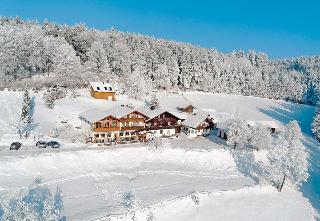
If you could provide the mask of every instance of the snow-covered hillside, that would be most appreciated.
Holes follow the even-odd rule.
[[[187,139],[182,136],[177,139],[170,140],[171,148],[160,151],[151,150],[140,144],[119,145],[112,147],[102,147],[80,143],[81,139],[72,144],[69,139],[59,138],[63,145],[59,150],[40,150],[35,148],[33,137],[26,140],[22,139],[23,146],[18,152],[8,151],[8,144],[12,141],[20,139],[14,133],[14,123],[19,117],[22,101],[22,92],[0,91],[1,108],[0,113],[0,162],[0,195],[5,198],[14,192],[27,187],[36,177],[42,177],[44,181],[52,190],[61,185],[65,206],[65,213],[70,220],[90,220],[105,217],[98,220],[107,220],[107,215],[114,214],[111,219],[126,219],[120,215],[126,212],[124,205],[125,195],[130,192],[138,201],[138,205],[152,212],[157,220],[235,220],[247,220],[254,216],[256,220],[311,220],[315,212],[312,207],[319,209],[319,183],[320,171],[319,164],[320,154],[319,145],[310,135],[310,124],[314,109],[310,106],[259,98],[232,95],[197,93],[175,94],[160,94],[159,99],[161,107],[176,113],[177,108],[190,103],[197,107],[199,111],[213,113],[221,120],[235,115],[248,120],[274,120],[280,125],[285,124],[291,120],[298,120],[305,135],[304,141],[311,153],[311,176],[302,189],[304,194],[286,187],[281,194],[270,186],[260,186],[243,171],[239,169],[239,165],[227,149],[224,142],[215,137]],[[35,103],[33,118],[35,128],[32,135],[37,137],[48,136],[53,128],[69,125],[80,135],[78,114],[91,108],[102,107],[109,108],[116,105],[129,103],[126,96],[119,96],[117,102],[92,99],[84,89],[77,98],[65,98],[57,101],[53,110],[46,108],[41,98],[41,93],[33,94]],[[189,196],[192,192],[200,198],[200,205],[194,204]],[[138,107],[145,103],[131,99],[129,102]],[[263,152],[259,152],[255,158],[263,158]]]

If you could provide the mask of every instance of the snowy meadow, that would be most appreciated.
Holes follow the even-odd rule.
[[[159,93],[159,102],[162,107],[175,112],[175,107],[191,102],[204,112],[215,114],[221,122],[235,116],[244,120],[274,120],[284,128],[292,120],[298,121],[300,125],[292,125],[286,136],[301,127],[302,131],[301,138],[310,155],[309,177],[302,187],[300,192],[291,181],[295,178],[288,178],[279,193],[277,186],[264,177],[260,177],[256,167],[269,161],[269,150],[262,147],[261,150],[236,148],[216,136],[215,131],[208,137],[188,138],[182,134],[177,138],[166,140],[165,148],[153,148],[142,143],[120,145],[108,147],[95,144],[85,144],[80,137],[78,114],[93,107],[110,107],[128,102],[128,96],[120,96],[117,102],[96,100],[90,97],[87,90],[78,90],[78,97],[71,96],[56,100],[54,109],[48,109],[43,98],[43,92],[34,93],[30,91],[30,97],[34,99],[34,111],[32,115],[33,128],[29,137],[20,139],[12,122],[19,118],[23,103],[23,92],[1,91],[1,142],[2,150],[0,154],[0,189],[2,204],[6,205],[8,199],[16,198],[23,202],[23,195],[30,195],[27,189],[48,189],[53,197],[58,187],[63,203],[63,210],[57,210],[55,206],[45,208],[57,217],[73,220],[134,220],[169,220],[221,220],[222,216],[226,220],[248,220],[248,217],[255,217],[255,220],[315,220],[319,209],[319,191],[317,187],[319,178],[319,144],[311,137],[310,126],[315,108],[311,106],[260,98],[232,95],[201,93]],[[35,139],[52,139],[52,128],[58,128],[59,133],[55,139],[63,145],[58,149],[39,149],[35,147]],[[10,151],[7,145],[16,140],[22,141],[22,147],[17,151]],[[141,101],[129,99],[130,103],[138,107],[144,105]],[[39,177],[43,183],[32,185]],[[275,152],[277,156],[282,155]]]

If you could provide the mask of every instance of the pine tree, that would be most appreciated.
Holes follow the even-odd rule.
[[[270,170],[271,178],[277,186],[277,190],[281,191],[286,181],[286,180],[290,180],[293,185],[299,187],[301,183],[306,181],[309,175],[308,172],[308,153],[305,147],[301,141],[302,135],[300,127],[296,121],[291,121],[286,127],[284,132],[276,139],[274,147],[270,150],[267,156],[270,161],[271,166]]]
[[[152,94],[151,98],[149,103],[151,103],[149,105],[151,110],[153,110],[157,108],[158,106],[159,108],[159,101],[156,95],[157,94]]]
[[[26,190],[23,190],[18,194],[10,199],[8,203],[6,203],[3,214],[3,220],[19,220],[23,221],[36,220],[66,221],[66,217],[62,215],[63,209],[63,199],[61,194],[61,190],[58,188],[53,196],[50,190],[40,179],[36,179],[32,185]],[[1,213],[0,216],[1,219]]]
[[[27,88],[26,86],[24,93],[23,99],[23,103],[21,115],[20,117],[22,122],[26,124],[30,124],[31,122],[31,99]]]
[[[53,109],[55,104],[54,101],[55,103],[55,99],[53,94],[51,90],[49,89],[48,88],[44,94],[43,98],[45,102],[45,106],[50,109]]]
[[[316,108],[315,113],[313,120],[312,127],[312,131],[317,140],[320,142],[320,101],[319,101]]]

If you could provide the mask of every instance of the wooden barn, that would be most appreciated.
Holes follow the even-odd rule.
[[[193,114],[195,110],[195,107],[190,104],[191,105],[185,106],[187,107],[183,107],[177,108],[182,112],[190,114]]]
[[[102,99],[115,101],[116,99],[115,97],[116,91],[113,85],[110,84],[105,82],[90,82],[90,90],[91,96],[97,99]]]

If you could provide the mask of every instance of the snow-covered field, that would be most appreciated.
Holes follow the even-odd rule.
[[[124,195],[129,192],[136,197],[141,207],[146,206],[154,215],[157,220],[311,220],[314,213],[312,206],[319,210],[320,189],[319,146],[310,136],[310,123],[313,115],[314,107],[258,98],[232,95],[220,95],[200,93],[166,94],[159,96],[162,108],[177,112],[176,107],[191,103],[202,111],[215,113],[221,120],[235,114],[244,119],[253,120],[274,120],[280,124],[285,124],[291,120],[298,120],[305,134],[305,143],[311,153],[311,176],[302,189],[304,194],[286,187],[281,193],[269,186],[260,186],[240,171],[231,154],[226,150],[224,142],[212,136],[208,138],[187,139],[182,136],[178,139],[169,140],[172,148],[156,152],[148,149],[141,144],[106,147],[101,147],[62,140],[62,147],[57,150],[39,150],[34,147],[34,139],[48,136],[53,127],[65,125],[60,121],[66,121],[73,127],[79,126],[78,114],[93,107],[110,107],[128,102],[126,97],[120,97],[117,102],[96,100],[89,97],[88,92],[82,90],[79,98],[67,98],[57,101],[54,109],[50,110],[46,108],[39,94],[35,94],[34,120],[36,137],[31,137],[27,140],[22,140],[24,146],[18,151],[8,151],[8,143],[20,139],[15,135],[11,135],[14,131],[14,122],[18,119],[21,109],[22,93],[2,91],[0,95],[0,145],[3,149],[0,153],[0,196],[5,197],[22,188],[26,188],[35,178],[42,177],[44,183],[54,190],[56,186],[61,186],[65,205],[65,213],[70,220],[93,220],[112,214],[111,220],[122,219],[121,214],[125,213],[124,202]],[[200,198],[200,205],[195,205],[189,196],[192,192]],[[136,106],[141,106],[144,102],[130,101]]]

